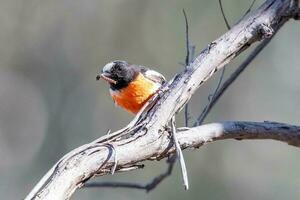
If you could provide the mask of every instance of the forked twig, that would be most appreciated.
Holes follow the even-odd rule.
[[[212,95],[209,95],[208,100],[209,102],[208,105],[216,95],[218,91],[223,80],[223,79],[225,72],[227,66],[225,65],[222,70],[221,75],[218,82],[217,86]],[[230,26],[227,19],[225,14],[224,11],[222,3],[222,0],[217,1],[219,2],[220,9],[222,14],[222,16],[226,25],[226,26],[229,31],[231,27]],[[193,127],[194,126],[198,125],[199,118],[201,119],[203,114],[209,111],[208,108],[210,107],[206,106],[202,112],[197,119],[198,120],[194,123]]]
[[[150,109],[146,118],[139,116],[134,119],[134,123],[129,129],[133,128],[142,121],[146,121],[147,129],[137,128],[132,137],[119,140],[120,135],[113,133],[95,142],[80,146],[69,153],[60,160],[37,184],[25,199],[27,200],[38,199],[69,199],[76,189],[80,187],[83,183],[98,174],[103,175],[108,174],[113,163],[108,155],[108,151],[99,145],[109,143],[115,146],[116,150],[122,152],[119,156],[120,163],[118,167],[120,167],[138,163],[140,161],[151,160],[165,156],[170,155],[174,149],[170,149],[170,139],[164,129],[172,117],[179,111],[195,92],[202,83],[207,80],[218,70],[231,61],[250,45],[271,35],[278,31],[281,26],[287,21],[292,18],[292,13],[288,12],[290,0],[267,0],[255,12],[239,22],[228,32],[215,40],[214,45],[208,50],[204,49],[195,60],[188,70],[176,75],[172,84],[169,89],[155,106],[154,109]],[[244,139],[274,139],[287,142],[296,146],[300,146],[299,137],[299,132],[294,131],[284,124],[280,124],[277,131],[273,132],[274,122],[263,127],[261,122],[257,128],[261,130],[260,133],[251,122],[250,127],[245,126],[245,123],[238,123],[215,124],[213,125],[214,129],[208,126],[209,130],[205,133],[205,126],[195,127],[184,133],[178,131],[178,138],[184,148],[193,147],[198,147],[210,141],[233,138]],[[288,133],[284,137],[283,133]],[[274,32],[270,32],[271,28]],[[97,142],[102,141],[101,144]]]
[[[224,76],[224,71],[225,73],[226,65],[222,70],[221,75],[217,86],[213,94],[209,99],[208,103],[205,107],[202,112],[197,119],[193,126],[201,125],[213,106],[214,106],[217,101],[223,93],[240,74],[256,56],[261,51],[260,46],[262,45],[264,49],[264,42],[258,46],[242,64],[237,68],[235,72],[232,73],[232,74],[222,86],[220,89],[220,85]],[[219,4],[223,18],[228,29],[230,29],[230,26],[227,19],[223,9],[222,2],[222,0],[219,0]],[[255,54],[256,49],[260,49],[259,51],[246,66],[243,64],[246,64],[249,57],[253,57],[251,55],[253,53]],[[243,17],[250,12],[256,0],[253,0]],[[268,38],[269,41],[272,38]],[[232,77],[235,76],[236,74],[236,77]]]
[[[169,159],[173,162],[168,161],[169,166],[167,171],[156,177],[149,183],[144,185],[135,183],[113,182],[88,183],[85,184],[84,187],[106,187],[121,188],[119,187],[127,188],[144,189],[148,192],[155,188],[159,183],[171,174],[175,161],[176,161],[176,156],[173,156],[173,159]],[[192,52],[190,54],[189,33],[189,29],[187,17],[185,10],[183,8],[184,19],[185,17],[186,33],[186,51],[185,66],[187,67],[192,60],[194,56],[195,52],[195,46],[191,47]],[[183,180],[186,189],[188,189],[188,180],[185,163],[182,154],[181,149],[179,149],[178,155],[177,157],[180,158],[181,168]],[[224,76],[225,70],[225,66],[222,70],[221,75],[216,88],[213,94],[209,99],[210,104],[215,99],[218,94]],[[228,29],[230,29],[230,26],[224,12],[221,0],[219,0],[220,7],[223,18]],[[201,114],[197,120],[202,119],[201,124],[211,108],[208,106],[206,106],[204,110]],[[188,104],[186,104],[185,109],[185,126],[188,127],[189,117],[188,108]],[[117,162],[116,161],[111,171],[114,172],[116,168]],[[178,141],[174,138],[174,143],[177,149],[178,145]],[[127,128],[125,132],[129,132],[134,126],[132,127],[125,127]],[[254,0],[251,5],[247,12],[249,12],[255,1]],[[172,128],[172,131],[174,131],[175,124],[171,124]],[[118,136],[124,134],[115,134]],[[176,137],[173,132],[173,137],[175,136]],[[144,110],[146,107],[144,105]],[[195,123],[194,126],[198,124]],[[177,141],[177,145],[176,143],[175,141]],[[144,111],[140,112],[141,113]]]
[[[230,76],[222,85],[219,89],[210,100],[208,104],[199,116],[197,120],[194,124],[194,126],[196,126],[202,124],[204,120],[212,108],[219,99],[228,88],[237,78],[244,70],[256,57],[266,46],[270,41],[273,37],[269,38],[267,38],[254,49],[246,59]]]

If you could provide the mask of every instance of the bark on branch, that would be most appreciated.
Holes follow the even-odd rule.
[[[173,151],[173,145],[166,127],[173,116],[180,111],[196,90],[200,86],[218,70],[233,59],[252,44],[265,38],[271,37],[287,20],[294,17],[297,9],[291,8],[291,0],[267,0],[263,5],[243,19],[222,36],[208,45],[200,54],[191,65],[186,68],[182,73],[176,75],[170,83],[163,86],[161,92],[151,104],[149,110],[139,113],[128,126],[121,130],[101,138],[88,144],[81,146],[64,156],[41,180],[34,188],[26,198],[26,200],[33,199],[54,200],[69,199],[75,190],[81,186],[86,181],[97,175],[103,175],[108,174],[116,159],[118,163],[116,171],[121,171],[139,162],[146,160],[158,160],[165,157]],[[273,139],[283,141],[298,146],[300,138],[299,127],[267,122],[262,123],[240,122],[227,122],[219,124],[211,124],[184,130],[178,131],[178,138],[182,147],[184,148],[201,146],[204,143],[215,140],[232,138],[247,139]]]

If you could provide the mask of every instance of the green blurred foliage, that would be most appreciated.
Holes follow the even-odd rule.
[[[115,108],[110,98],[107,85],[103,82],[96,82],[95,77],[99,68],[112,60],[121,59],[151,67],[161,72],[169,79],[184,68],[177,63],[184,61],[185,54],[185,33],[182,9],[185,9],[190,20],[190,41],[197,46],[197,52],[226,31],[217,0],[213,1],[195,0],[179,1],[155,0],[151,1],[129,0],[42,0],[28,0],[24,1],[10,0],[0,0],[0,6],[0,134],[0,153],[2,160],[0,164],[1,177],[0,182],[0,194],[7,199],[22,199],[53,164],[65,153],[102,135],[109,129],[116,130],[127,124],[133,117],[120,108]],[[146,194],[142,191],[119,189],[94,189],[77,191],[72,199],[183,199],[273,199],[300,199],[299,149],[273,141],[223,141],[207,145],[198,150],[185,152],[191,187],[187,193],[183,191],[178,166],[171,177],[164,182],[153,192]],[[283,27],[271,43],[230,88],[211,112],[206,122],[214,122],[228,120],[252,120],[256,121],[269,120],[299,124],[299,85],[299,38],[300,28],[297,22],[291,21]],[[98,178],[98,180],[127,180],[145,183],[167,168],[164,162],[147,162],[144,170]],[[192,116],[197,116],[206,104],[208,95],[215,89],[219,73],[202,87],[194,96],[190,104]],[[237,21],[249,7],[250,1],[227,0],[223,2],[225,11],[231,24]],[[246,57],[248,51],[237,58],[226,70],[226,76]],[[182,126],[183,118],[180,114],[178,124]]]

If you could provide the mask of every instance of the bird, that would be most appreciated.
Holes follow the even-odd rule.
[[[99,72],[96,77],[96,81],[102,79],[108,83],[110,87],[109,89],[111,97],[115,103],[133,114],[137,114],[144,105],[161,87],[166,81],[165,77],[160,73],[156,71],[140,65],[131,64],[125,61],[120,60],[116,60],[106,64],[102,69],[100,68]],[[183,182],[186,190],[188,189],[188,179],[187,175],[185,162],[183,156],[182,151],[177,139],[174,134],[175,130],[173,130],[173,141],[175,145],[176,153],[177,157],[179,160],[181,168]],[[117,160],[113,168],[114,170],[117,164]]]
[[[111,97],[116,104],[133,114],[137,114],[138,112],[143,106],[159,89],[166,81],[165,77],[160,73],[156,71],[140,65],[131,64],[125,61],[120,60],[116,60],[106,64],[100,71],[96,76],[96,80],[102,79],[108,83],[110,87],[109,89]]]

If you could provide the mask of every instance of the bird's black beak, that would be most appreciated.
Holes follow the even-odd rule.
[[[114,80],[110,78],[110,74],[105,72],[104,72],[100,74],[97,74],[96,79],[97,80],[103,79],[104,80],[111,84],[115,84],[113,85],[117,84],[117,81]]]
[[[100,74],[97,74],[96,79],[97,81],[100,80]]]

